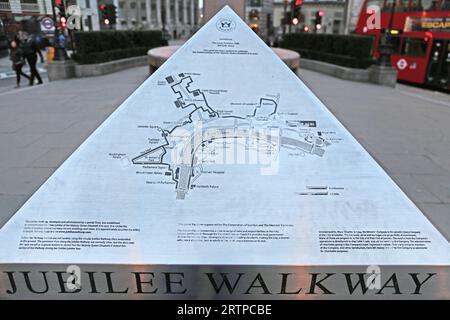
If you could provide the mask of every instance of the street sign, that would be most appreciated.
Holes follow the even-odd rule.
[[[54,20],[49,17],[44,17],[41,21],[41,31],[43,31],[45,33],[52,33],[55,31]]]
[[[402,58],[403,59],[401,59],[397,61],[397,65],[398,69],[402,70],[407,69],[405,68],[409,65],[408,64],[406,60]]]
[[[187,42],[128,98],[51,176],[0,231],[0,297],[38,299],[52,298],[243,299],[334,299],[343,298],[372,299],[441,298],[450,296],[450,247],[448,242],[316,96],[229,7],[225,7]]]

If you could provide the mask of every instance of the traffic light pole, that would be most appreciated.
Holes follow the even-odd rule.
[[[291,3],[290,13],[289,24],[289,33],[291,33],[292,29],[292,22],[294,15],[294,5],[292,1]]]
[[[54,44],[53,42],[54,50],[54,60],[57,61],[62,61],[66,60],[66,56],[64,48],[60,46],[59,39],[59,30],[58,23],[56,15],[55,4],[54,0],[51,1],[52,7],[52,12],[55,30],[54,31]]]
[[[381,66],[392,66],[391,63],[391,55],[393,51],[393,48],[391,36],[391,32],[393,25],[393,18],[395,13],[396,1],[392,0],[392,4],[390,18],[388,28],[385,33],[385,40],[381,46],[380,47],[380,51],[378,63]]]

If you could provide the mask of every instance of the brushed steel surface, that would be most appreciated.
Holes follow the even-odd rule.
[[[274,295],[281,282],[279,273],[295,272],[303,288],[310,280],[309,272],[342,274],[330,279],[330,287],[340,293],[332,297],[358,297],[348,293],[342,288],[343,272],[365,272],[368,265],[382,266],[382,278],[397,271],[404,292],[410,292],[414,284],[409,272],[436,273],[423,295],[409,295],[413,298],[433,297],[448,298],[449,284],[450,247],[447,241],[342,125],[311,92],[230,8],[225,7],[184,45],[128,98],[60,167],[0,231],[0,265],[1,277],[0,298],[60,297],[55,266],[79,265],[84,272],[92,265],[94,271],[112,270],[118,273],[120,287],[130,281],[133,270],[154,270],[159,273],[167,269],[186,273],[183,281],[189,289],[183,298],[227,298],[213,293],[203,277],[206,271],[245,273],[247,283],[260,271],[271,287],[271,294],[248,295],[240,291],[232,298],[316,298],[316,295]],[[23,272],[29,270],[32,277],[39,277],[38,271],[47,271],[52,285],[48,294],[28,294]],[[141,298],[135,295],[105,293],[90,294],[83,291],[72,297]],[[7,294],[9,275],[20,278],[18,294]],[[161,288],[158,294],[141,295],[147,298],[165,298]],[[384,296],[369,294],[361,297],[379,298]],[[390,296],[402,298],[390,288]],[[327,298],[332,295],[320,294],[317,298]]]

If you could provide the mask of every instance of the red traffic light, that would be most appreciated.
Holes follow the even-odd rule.
[[[301,6],[303,4],[303,0],[295,0],[295,4],[294,2],[295,6]]]
[[[61,28],[66,28],[67,24],[67,19],[64,17],[60,17],[60,20],[59,20]]]
[[[321,10],[320,9],[317,13],[319,17],[320,15],[320,17],[324,16],[324,12]]]
[[[105,10],[106,6],[104,5],[100,5],[100,10],[103,11]]]

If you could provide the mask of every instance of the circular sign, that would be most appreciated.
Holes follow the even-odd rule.
[[[219,31],[226,32],[231,32],[235,30],[236,26],[236,24],[234,20],[230,18],[223,18],[219,20],[218,20],[216,24],[216,26]]]
[[[403,70],[408,66],[408,64],[406,60],[405,59],[401,59],[397,61],[397,65],[398,69]]]
[[[46,30],[53,30],[54,28],[54,23],[53,19],[49,18],[50,17],[46,17],[42,19],[41,24],[42,28]]]

